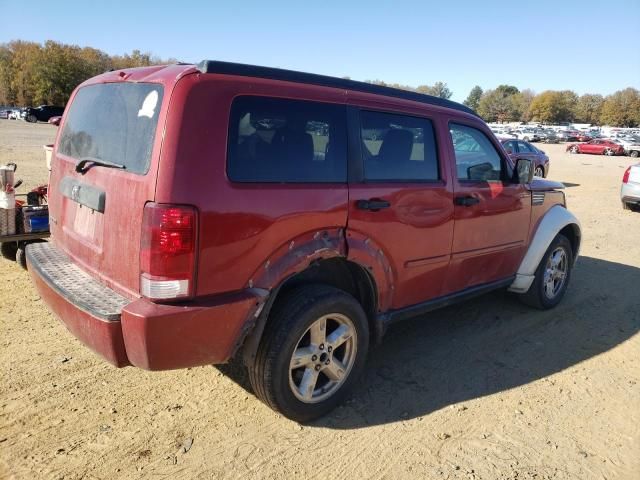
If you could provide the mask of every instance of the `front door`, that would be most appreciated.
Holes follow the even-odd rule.
[[[464,289],[505,279],[515,274],[523,256],[529,228],[531,208],[530,191],[523,185],[510,182],[511,164],[498,147],[482,129],[469,125],[449,123],[450,137],[449,142],[454,192],[454,234],[451,260],[443,293],[453,293]]]
[[[441,295],[450,256],[453,233],[453,214],[452,191],[449,176],[437,147],[444,142],[439,137],[437,143],[433,120],[424,117],[352,108],[350,112],[350,161],[354,171],[350,173],[348,235],[350,257],[361,254],[359,248],[366,248],[374,258],[370,259],[384,263],[388,269],[384,274],[390,277],[389,297],[381,307],[395,309],[423,302]]]

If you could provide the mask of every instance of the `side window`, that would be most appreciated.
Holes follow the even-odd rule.
[[[299,183],[345,183],[347,178],[346,108],[342,106],[303,101],[260,97],[244,96],[234,99],[231,109],[228,146],[227,173],[230,180],[240,182]]]
[[[520,153],[532,153],[533,151],[530,146],[527,143],[520,141],[518,143],[518,149]]]
[[[420,181],[439,180],[438,163],[433,126],[430,120],[422,118],[392,114],[367,111],[360,112],[362,150],[364,169],[365,180],[414,181]]]
[[[510,141],[504,143],[504,147],[507,152],[507,153],[511,154],[519,152],[518,151],[516,146],[516,142]]]
[[[484,133],[477,129],[459,124],[450,124],[450,131],[455,153],[457,175],[459,180],[484,181],[495,181],[502,179],[502,163],[501,158],[496,149]]]

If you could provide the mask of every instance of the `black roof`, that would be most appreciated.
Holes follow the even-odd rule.
[[[287,81],[352,90],[410,100],[419,102],[453,109],[478,116],[476,112],[461,104],[445,99],[420,93],[346,79],[283,69],[228,62],[221,61],[203,60],[197,65],[197,69],[201,72],[262,78]]]

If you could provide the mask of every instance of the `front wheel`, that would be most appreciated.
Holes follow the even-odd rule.
[[[615,153],[612,149],[608,148],[606,148],[603,152],[604,155],[609,156],[613,156]]]
[[[560,302],[564,295],[568,286],[574,259],[571,244],[567,238],[562,234],[558,234],[551,243],[536,270],[534,280],[528,291],[518,297],[526,304],[541,309],[549,309],[554,307]]]
[[[570,150],[571,153],[576,154],[580,153],[580,150],[578,146],[572,146]]]
[[[256,395],[271,408],[298,422],[307,422],[322,416],[337,406],[349,392],[364,367],[369,343],[369,332],[367,318],[360,304],[348,293],[332,287],[321,285],[308,285],[293,290],[277,301],[272,310],[264,336],[261,341],[254,364],[249,367],[249,379]]]
[[[27,122],[32,123],[37,123],[37,117],[35,115],[31,114],[26,117]]]
[[[630,152],[630,156],[634,158],[638,158],[640,156],[640,152],[636,150],[634,150]]]
[[[534,175],[538,177],[544,178],[544,170],[542,167],[538,166],[539,167],[536,167],[534,171]]]

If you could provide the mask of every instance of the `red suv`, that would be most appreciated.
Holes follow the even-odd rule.
[[[256,395],[273,408],[300,422],[325,414],[342,400],[364,367],[367,351],[393,323],[495,289],[507,288],[538,308],[554,307],[564,295],[580,245],[580,226],[567,210],[561,184],[533,177],[531,159],[511,160],[484,122],[472,110],[447,100],[354,81],[255,66],[206,61],[198,65],[159,66],[108,72],[78,86],[63,116],[53,154],[50,187],[51,242],[27,246],[28,267],[43,299],[77,338],[114,365],[159,370],[227,362],[236,355],[244,361]]]

